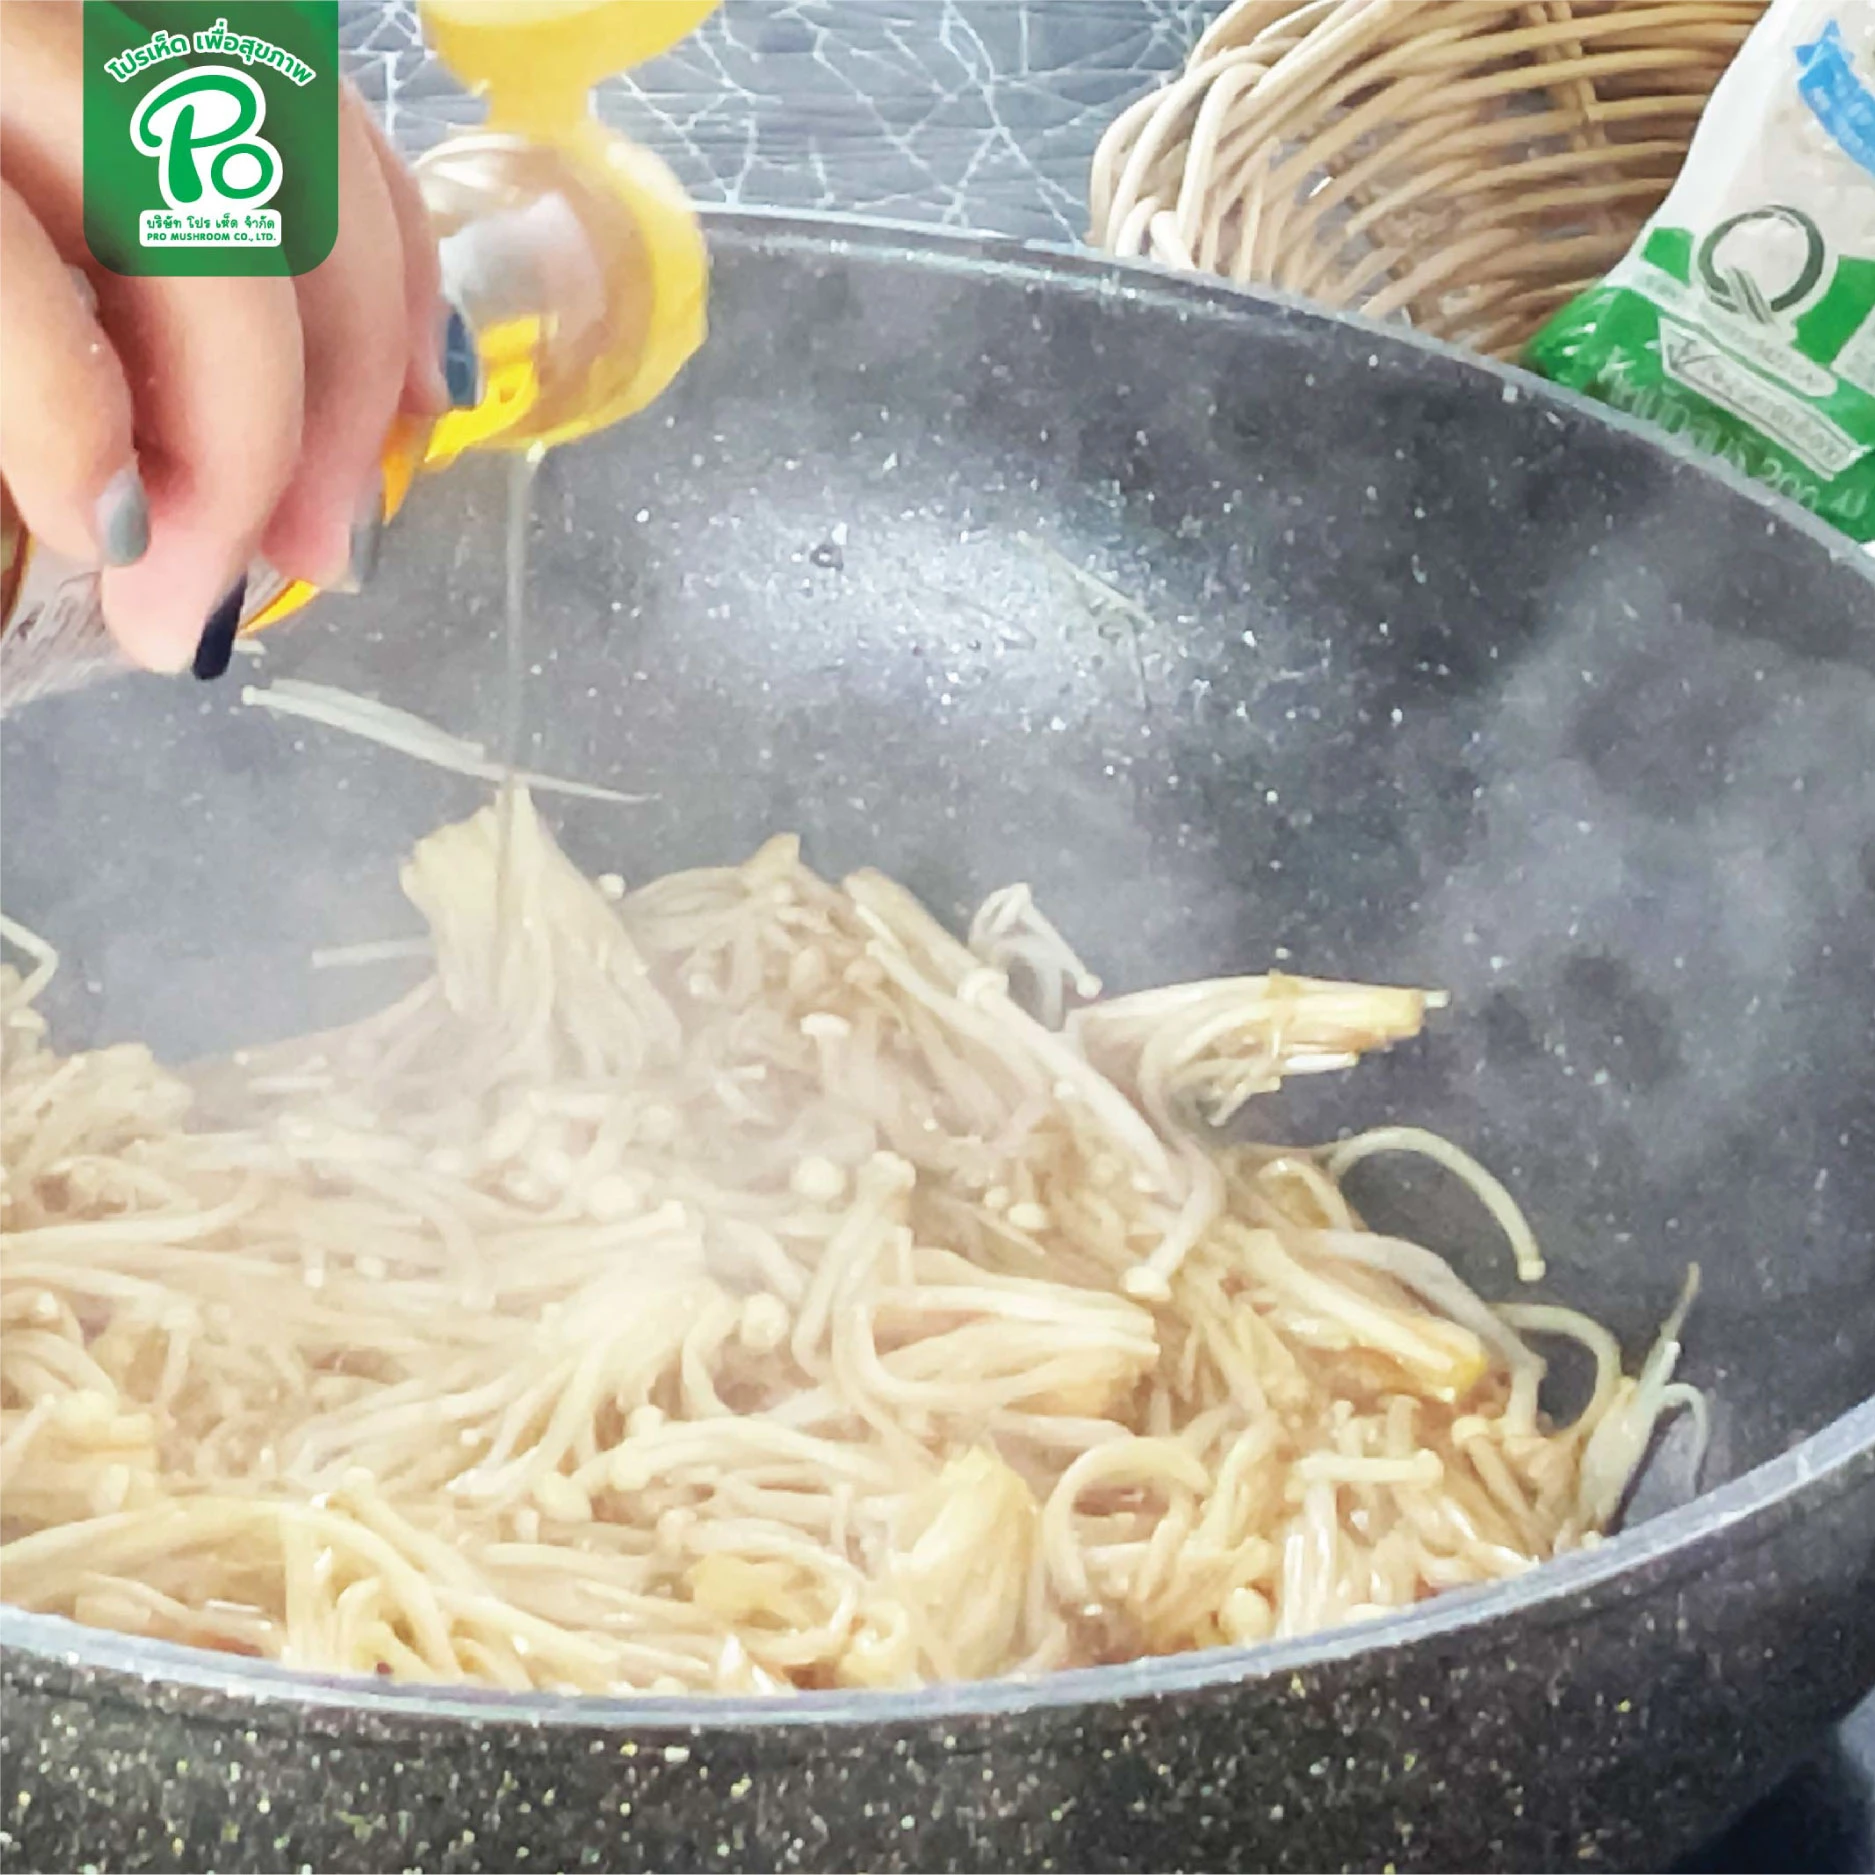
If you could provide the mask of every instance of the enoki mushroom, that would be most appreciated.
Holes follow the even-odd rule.
[[[1521,1571],[1586,1541],[1615,1515],[1661,1414],[1698,1398],[1673,1378],[1682,1310],[1633,1379],[1604,1329],[1549,1302],[1494,1309],[1431,1250],[1367,1230],[1339,1177],[1371,1153],[1420,1152],[1473,1188],[1527,1279],[1542,1273],[1531,1233],[1503,1188],[1447,1143],[1394,1127],[1316,1152],[1222,1143],[1215,1127],[1292,1074],[1335,1069],[1417,1032],[1429,999],[1414,991],[1252,976],[1110,998],[1021,888],[994,897],[961,943],[881,875],[823,883],[779,837],[743,865],[676,874],[620,896],[584,879],[518,793],[418,847],[404,885],[431,928],[433,974],[375,1018],[182,1078],[135,1045],[60,1057],[35,1006],[55,959],[12,924],[31,972],[1,971],[0,1593],[83,1622],[319,1669],[574,1692],[873,1687],[1016,1673],[1301,1634]],[[1590,1404],[1571,1424],[1545,1419],[1533,1336],[1575,1338],[1597,1366]],[[495,874],[505,838],[509,918],[497,919]]]

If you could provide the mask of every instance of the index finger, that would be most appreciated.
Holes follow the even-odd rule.
[[[122,366],[130,396],[132,433],[149,502],[149,548],[134,565],[106,570],[102,592],[107,621],[129,657],[157,669],[188,666],[206,624],[241,572],[292,468],[298,447],[302,404],[301,339],[294,281],[277,277],[127,277],[99,268],[92,273],[101,325]],[[79,66],[83,17],[78,6],[0,0],[24,29],[11,31],[0,67],[0,144],[8,179],[66,261],[84,256]]]
[[[122,359],[131,386],[138,454],[150,502],[150,548],[136,564],[104,573],[105,618],[129,655],[157,669],[181,669],[190,663],[207,624],[241,575],[292,471],[299,445],[303,398],[302,345],[294,281],[279,277],[105,277],[97,283],[101,317]]]

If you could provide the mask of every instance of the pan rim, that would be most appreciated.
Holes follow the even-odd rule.
[[[269,1662],[105,1630],[0,1603],[0,1658],[141,1679],[157,1694],[192,1693],[229,1701],[229,1720],[251,1728],[266,1714],[297,1725],[316,1716],[515,1727],[520,1729],[696,1737],[741,1730],[827,1730],[988,1720],[1245,1686],[1502,1625],[1515,1615],[1550,1625],[1576,1617],[1579,1598],[1651,1571],[1650,1590],[1696,1570],[1702,1545],[1735,1533],[1752,1543],[1770,1536],[1777,1512],[1802,1508],[1798,1501],[1875,1487],[1875,1395],[1780,1455],[1599,1545],[1556,1558],[1510,1580],[1445,1593],[1386,1616],[1287,1641],[1211,1649],[1123,1664],[1061,1670],[1028,1681],[1009,1678],[880,1691],[810,1691],[779,1695],[571,1695],[452,1687],[302,1671]]]
[[[931,261],[960,265],[977,261],[1073,281],[1085,288],[1111,290],[1125,300],[1157,299],[1188,308],[1199,306],[1216,313],[1275,312],[1303,323],[1346,327],[1391,347],[1415,352],[1496,382],[1505,401],[1557,405],[1716,482],[1809,537],[1837,567],[1875,587],[1875,542],[1857,543],[1806,507],[1684,439],[1528,370],[1417,330],[1349,310],[1327,308],[1299,294],[1261,283],[1241,285],[1215,275],[1183,273],[1160,263],[1125,259],[1059,243],[869,215],[737,205],[696,204],[707,232],[755,243],[809,246],[834,254],[862,249],[911,252]]]
[[[10,1671],[63,1667],[142,1680],[157,1697],[186,1692],[225,1702],[225,1723],[302,1725],[307,1719],[357,1720],[696,1737],[735,1730],[828,1730],[989,1720],[1245,1686],[1500,1625],[1519,1614],[1549,1625],[1571,1618],[1580,1597],[1651,1570],[1650,1588],[1677,1580],[1697,1567],[1699,1547],[1733,1532],[1753,1543],[1769,1535],[1777,1514],[1823,1495],[1875,1488],[1875,1393],[1782,1454],[1613,1538],[1500,1583],[1449,1592],[1384,1617],[1292,1640],[1055,1672],[1030,1681],[1002,1679],[893,1691],[806,1692],[777,1696],[564,1695],[453,1688],[313,1673],[170,1642],[145,1640],[0,1603],[0,1650]],[[1094,289],[1229,314],[1250,311],[1345,327],[1497,382],[1506,401],[1548,402],[1716,481],[1822,547],[1829,559],[1875,591],[1875,557],[1802,507],[1680,440],[1563,387],[1407,328],[1317,306],[1295,295],[1103,256],[1064,246],[868,216],[703,205],[707,230],[749,242],[796,243],[834,254],[860,247],[913,253],[939,263],[994,262]]]

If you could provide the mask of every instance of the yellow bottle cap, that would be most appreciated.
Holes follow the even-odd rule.
[[[437,466],[473,446],[522,447],[574,440],[646,407],[667,387],[706,336],[707,250],[694,210],[675,176],[660,159],[603,127],[592,113],[589,93],[600,80],[661,55],[713,13],[721,0],[423,0],[420,9],[427,36],[444,64],[487,99],[487,128],[561,146],[622,203],[638,226],[649,282],[648,324],[634,370],[574,420],[543,430],[526,421],[534,387],[525,365],[537,334],[503,329],[477,334],[489,394],[476,411],[447,415],[436,425],[425,466]]]
[[[589,122],[585,141],[590,157],[603,167],[612,189],[636,219],[650,278],[649,317],[635,372],[602,406],[585,414],[576,429],[565,433],[584,435],[646,407],[664,391],[705,339],[709,252],[695,210],[672,170],[652,153]]]
[[[420,11],[427,37],[444,64],[465,83],[487,97],[489,127],[555,139],[587,111],[586,94],[601,80],[652,59],[678,43],[714,11],[720,0],[422,0]]]
[[[398,512],[419,469],[442,466],[473,447],[528,447],[582,437],[647,406],[666,388],[705,337],[708,266],[702,231],[681,186],[663,161],[604,128],[592,114],[589,93],[598,82],[666,52],[713,13],[721,0],[420,0],[426,34],[444,65],[487,100],[487,128],[561,146],[610,188],[638,223],[649,277],[649,318],[634,369],[597,404],[545,432],[527,421],[540,393],[534,365],[541,336],[532,320],[511,320],[477,333],[486,391],[475,409],[447,413],[432,426],[399,417],[381,453],[387,517]],[[243,628],[254,632],[298,609],[317,593],[315,587],[295,580],[271,596]]]
[[[481,402],[472,410],[446,413],[436,422],[424,460],[426,469],[446,465],[468,448],[522,448],[576,441],[646,407],[665,390],[706,337],[708,249],[693,207],[673,173],[655,156],[588,119],[559,145],[592,186],[622,205],[635,228],[644,302],[643,326],[635,350],[612,353],[607,369],[588,380],[584,400],[574,412],[535,413],[542,386],[535,370],[544,337],[538,319],[522,316],[485,327],[475,334],[485,387]]]

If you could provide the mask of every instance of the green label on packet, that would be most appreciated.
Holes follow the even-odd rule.
[[[86,0],[83,8],[84,212],[87,245],[101,266],[128,275],[298,275],[317,267],[330,252],[337,234],[339,72],[336,0]]]
[[[1530,342],[1524,362],[1544,374],[1676,433],[1807,506],[1858,542],[1875,542],[1875,7],[1866,0],[1771,0],[1709,98],[1676,181],[1637,242],[1605,280],[1565,305]]]
[[[1875,540],[1875,258],[1836,252],[1800,207],[1768,202],[1703,230],[1657,225],[1605,281],[1565,306],[1531,341],[1525,362],[1547,376],[1678,434],[1814,510],[1859,542]]]

